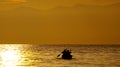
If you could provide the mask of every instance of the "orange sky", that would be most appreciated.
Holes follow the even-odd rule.
[[[120,1],[118,0],[1,0],[0,3],[0,43],[17,43],[44,44],[120,44],[120,30],[119,32],[120,26]]]

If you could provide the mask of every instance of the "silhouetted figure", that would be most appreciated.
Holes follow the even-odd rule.
[[[63,53],[62,58],[63,59],[72,59],[71,50],[66,49],[65,48],[63,52],[62,50],[62,55]]]

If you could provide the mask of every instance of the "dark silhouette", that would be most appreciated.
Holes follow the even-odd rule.
[[[71,50],[65,49],[62,51],[62,59],[72,59]]]

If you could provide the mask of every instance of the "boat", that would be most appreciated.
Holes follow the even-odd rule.
[[[64,55],[63,53],[62,58],[63,59],[72,59],[72,55]]]
[[[62,57],[60,58],[65,59],[72,59],[71,50],[66,49],[64,49],[64,51],[62,51]],[[56,57],[59,57],[61,54],[60,54]]]

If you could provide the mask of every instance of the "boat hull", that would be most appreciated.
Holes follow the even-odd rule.
[[[62,59],[72,59],[72,55],[62,55]]]

